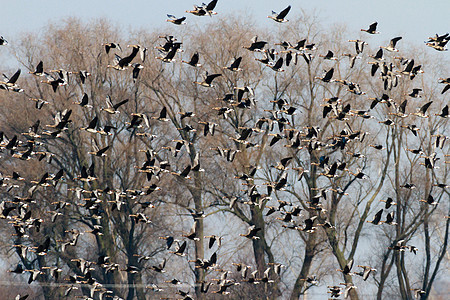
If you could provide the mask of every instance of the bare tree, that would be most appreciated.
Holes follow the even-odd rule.
[[[231,292],[236,298],[298,298],[319,286],[330,286],[331,298],[346,293],[353,299],[366,298],[366,291],[376,290],[378,300],[392,294],[411,300],[416,293],[426,300],[446,262],[449,227],[446,178],[448,174],[446,97],[436,79],[446,75],[426,51],[402,52],[403,58],[384,51],[384,62],[368,55],[379,50],[364,34],[358,36],[338,27],[324,33],[316,18],[302,15],[272,33],[255,26],[251,19],[232,17],[213,22],[209,27],[196,30],[170,27],[169,34],[139,31],[126,35],[104,20],[85,24],[74,18],[49,26],[41,36],[25,35],[13,50],[18,60],[32,75],[21,75],[17,86],[7,81],[1,94],[1,218],[13,226],[5,226],[3,242],[16,252],[24,273],[40,284],[43,297],[50,299],[78,293],[92,298],[106,295],[129,299],[145,299],[162,292],[164,296],[207,299]],[[423,75],[418,64],[430,66]],[[423,258],[423,263],[413,263],[413,257]],[[372,248],[374,238],[379,244]]]

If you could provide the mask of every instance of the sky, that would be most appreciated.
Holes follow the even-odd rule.
[[[120,26],[124,32],[132,30],[146,29],[150,31],[159,28],[175,26],[166,22],[167,14],[172,14],[178,17],[187,16],[187,24],[197,24],[201,26],[206,26],[210,23],[234,14],[238,16],[250,16],[258,26],[270,30],[277,30],[277,26],[284,26],[268,18],[272,10],[279,12],[288,6],[293,6],[286,19],[293,19],[303,13],[316,15],[324,31],[329,26],[336,24],[345,25],[349,33],[348,39],[358,38],[362,28],[368,28],[369,25],[377,20],[379,35],[366,35],[365,40],[376,45],[386,44],[392,37],[403,36],[402,45],[417,45],[422,46],[429,36],[436,34],[444,34],[450,31],[450,22],[448,16],[450,9],[450,0],[378,0],[374,1],[362,0],[316,0],[312,1],[294,0],[219,0],[215,10],[219,14],[212,17],[198,17],[184,12],[193,8],[194,3],[200,5],[203,0],[167,0],[163,1],[147,0],[80,0],[74,1],[52,0],[41,0],[37,1],[29,0],[0,0],[3,15],[0,19],[0,33],[12,46],[15,39],[19,39],[21,34],[25,32],[34,32],[39,33],[47,24],[57,22],[68,17],[75,17],[88,22],[93,19],[104,18]],[[0,51],[0,64],[2,70],[20,67],[20,63],[6,51]],[[434,52],[430,48],[425,51]]]
[[[324,26],[335,23],[346,24],[349,30],[358,32],[362,28],[367,28],[370,23],[377,21],[379,25],[379,30],[388,40],[395,36],[400,35],[409,40],[422,43],[427,37],[437,33],[442,34],[450,31],[450,23],[448,15],[450,11],[450,0],[379,0],[375,1],[353,0],[316,0],[312,1],[294,0],[219,0],[215,10],[219,14],[213,18],[235,13],[247,13],[255,19],[260,26],[276,26],[275,22],[267,18],[272,10],[279,12],[290,4],[292,8],[288,16],[298,14],[303,10],[307,13],[316,13]],[[0,33],[9,41],[14,40],[14,36],[22,32],[37,31],[50,22],[54,22],[66,17],[78,17],[83,20],[89,20],[95,18],[107,18],[126,28],[138,29],[143,28],[152,29],[164,25],[167,13],[173,14],[177,16],[187,16],[189,21],[195,19],[204,19],[200,22],[209,22],[210,17],[198,17],[185,13],[185,10],[192,9],[193,4],[201,4],[201,0],[168,0],[164,1],[146,0],[79,0],[75,1],[45,0],[36,1],[28,0],[0,0],[3,15],[0,19]]]

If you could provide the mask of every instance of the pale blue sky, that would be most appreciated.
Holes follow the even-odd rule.
[[[307,12],[317,12],[324,25],[332,23],[346,23],[350,31],[358,31],[375,21],[379,21],[379,29],[383,36],[383,40],[388,40],[394,36],[401,35],[410,42],[422,43],[427,37],[436,33],[442,34],[450,31],[450,0],[378,0],[374,1],[360,0],[317,0],[311,1],[299,0],[219,0],[215,10],[220,14],[213,18],[187,15],[184,11],[192,8],[193,4],[201,4],[202,0],[168,0],[164,1],[144,0],[79,0],[75,1],[53,0],[0,0],[3,15],[0,19],[0,33],[10,42],[14,40],[14,36],[23,31],[35,31],[43,27],[50,21],[56,21],[67,16],[74,16],[84,19],[103,17],[114,20],[125,29],[132,28],[152,28],[159,27],[165,24],[166,14],[170,13],[179,16],[188,16],[188,22],[194,20],[203,23],[211,22],[215,17],[219,17],[235,12],[247,12],[262,26],[275,26],[274,22],[266,17],[274,10],[279,12],[288,5],[292,5],[292,9],[288,17],[297,14],[303,9]]]
[[[215,10],[219,14],[212,17],[197,17],[184,12],[191,9],[195,5],[207,0],[167,0],[163,1],[147,0],[79,0],[75,1],[53,0],[0,0],[2,15],[0,19],[0,35],[4,36],[12,46],[19,37],[21,32],[38,32],[50,22],[55,22],[68,17],[75,17],[87,21],[98,18],[105,18],[122,27],[124,33],[132,29],[146,29],[150,31],[157,28],[176,26],[166,22],[168,12],[178,17],[187,16],[187,25],[196,23],[200,26],[204,26],[233,14],[240,16],[250,15],[258,26],[268,30],[276,30],[277,26],[285,26],[267,18],[273,10],[279,12],[289,5],[293,6],[286,19],[293,19],[303,12],[316,15],[325,31],[327,27],[336,23],[346,25],[349,33],[344,38],[353,39],[358,38],[361,28],[366,28],[373,22],[378,21],[379,35],[366,35],[365,40],[372,45],[382,45],[395,36],[403,36],[402,45],[415,45],[422,46],[431,53],[436,51],[424,46],[423,42],[429,37],[437,33],[442,34],[450,31],[449,15],[450,11],[450,0],[320,0],[309,1],[301,0],[219,0]],[[2,70],[19,68],[20,64],[6,51],[1,51],[0,56],[0,62]]]

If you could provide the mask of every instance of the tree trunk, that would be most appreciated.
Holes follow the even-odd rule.
[[[309,234],[308,238],[306,242],[303,262],[301,271],[295,282],[294,287],[290,296],[290,299],[293,300],[299,299],[300,295],[303,293],[303,289],[305,282],[304,280],[306,279],[309,273],[315,253],[314,254],[314,249],[316,242],[316,234]]]

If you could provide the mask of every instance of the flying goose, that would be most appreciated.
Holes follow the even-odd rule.
[[[380,223],[383,211],[383,209],[379,210],[375,215],[374,217],[371,221],[367,221],[365,222],[371,223],[375,225],[381,224]]]
[[[127,56],[122,58],[122,57],[116,54],[115,53],[114,65],[107,65],[107,68],[113,68],[117,70],[123,70],[127,69],[128,66],[131,66],[132,61],[137,55],[141,50],[141,47],[138,45],[129,45],[126,47],[132,47],[132,52]]]
[[[246,234],[241,234],[239,235],[247,238],[250,239],[258,239],[260,238],[256,236],[257,232],[261,230],[261,228],[257,228],[256,225],[250,225],[252,226],[248,227],[247,232]]]
[[[193,54],[190,60],[191,61],[186,61],[182,60],[182,63],[185,63],[191,66],[196,67],[201,67],[201,64],[197,62],[199,62],[199,56],[198,52],[197,52]]]
[[[45,74],[43,70],[43,61],[40,61],[33,72],[30,71],[27,73],[35,75],[36,76],[44,76]]]
[[[326,71],[325,69],[324,74],[322,77],[315,77],[315,79],[319,79],[323,81],[324,82],[332,82],[335,80],[332,80],[333,75],[334,71],[334,68],[329,69],[331,70]]]
[[[194,5],[194,9],[192,10],[187,10],[184,12],[190,13],[197,16],[204,16],[208,14],[208,13],[204,7],[202,6],[200,6]]]
[[[113,104],[109,95],[106,97],[106,101],[107,107],[103,107],[99,110],[103,111],[108,112],[106,113],[113,114],[120,113],[117,109],[122,105],[128,102],[129,100],[127,99],[123,100],[120,102],[116,104]]]
[[[71,102],[74,104],[80,105],[81,107],[92,108],[93,106],[88,104],[88,100],[89,98],[87,94],[88,93],[84,93],[82,99],[78,102]]]
[[[378,23],[377,22],[373,22],[375,23],[370,24],[368,29],[362,29],[360,30],[368,33],[371,34],[380,34],[378,33],[380,32],[376,31]]]
[[[387,46],[380,46],[380,48],[383,48],[391,52],[399,52],[399,50],[395,48],[396,45],[398,41],[402,39],[402,37],[396,37],[392,39],[391,38],[389,45]]]
[[[176,25],[184,25],[187,23],[183,21],[187,20],[186,19],[186,17],[184,17],[178,18],[173,15],[169,14],[167,14],[167,17],[170,18],[165,21],[170,22]]]
[[[219,77],[223,75],[221,74],[211,74],[210,76],[206,70],[205,74],[202,75],[202,79],[203,79],[201,82],[195,81],[192,83],[198,84],[205,87],[214,87],[214,85],[212,85],[212,81],[217,77]]]
[[[263,49],[267,43],[266,41],[258,41],[258,36],[254,36],[251,40],[251,42],[252,42],[250,46],[243,46],[243,48],[248,50],[251,51],[257,51],[264,52]]]
[[[289,22],[287,21],[289,20],[285,19],[286,16],[289,12],[291,8],[290,4],[288,7],[287,7],[279,13],[272,11],[272,15],[268,16],[268,18],[270,18],[279,23]]]
[[[241,67],[240,69],[239,66],[240,65],[242,58],[242,56],[237,58],[231,63],[231,65],[227,67],[223,67],[223,69],[227,69],[231,71],[242,71]]]

